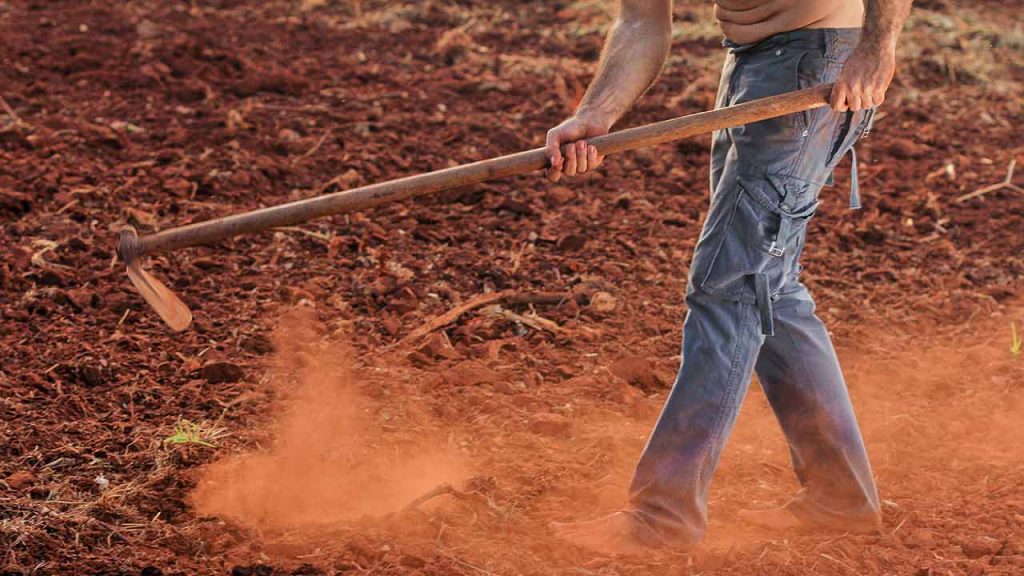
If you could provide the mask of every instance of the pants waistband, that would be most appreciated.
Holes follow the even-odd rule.
[[[775,49],[785,46],[801,46],[820,49],[827,54],[837,52],[847,52],[853,49],[859,41],[861,34],[861,28],[803,28],[772,35],[756,42],[740,44],[724,38],[722,45],[734,54],[753,53]]]

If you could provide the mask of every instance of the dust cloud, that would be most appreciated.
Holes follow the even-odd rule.
[[[189,500],[198,514],[223,518],[251,528],[270,529],[331,525],[369,515],[375,516],[397,511],[412,500],[443,482],[457,483],[469,476],[468,468],[443,439],[396,419],[393,429],[384,430],[375,416],[376,404],[359,390],[352,368],[352,353],[346,343],[323,338],[319,326],[310,314],[297,311],[286,314],[274,335],[276,352],[271,365],[271,379],[278,391],[272,407],[276,415],[272,430],[275,438],[270,447],[226,457],[204,468],[197,487]]]

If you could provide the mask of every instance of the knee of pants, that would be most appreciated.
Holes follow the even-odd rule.
[[[752,311],[756,306],[756,302],[751,298],[738,299],[719,295],[709,292],[696,283],[690,283],[685,298],[687,309],[687,316],[684,325],[684,336],[695,337],[706,341],[703,345],[715,347],[731,342],[733,338],[744,337],[760,332],[760,325]]]

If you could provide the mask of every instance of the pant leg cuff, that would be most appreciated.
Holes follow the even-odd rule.
[[[649,547],[684,551],[692,548],[702,539],[703,534],[694,534],[673,522],[668,522],[648,512],[634,508],[623,511],[633,517],[634,531],[633,536],[639,542]]]
[[[788,502],[784,507],[801,521],[809,526],[818,526],[838,530],[863,533],[876,531],[881,526],[881,515],[876,509],[866,513],[860,512],[847,513],[835,511],[813,502],[802,492]]]

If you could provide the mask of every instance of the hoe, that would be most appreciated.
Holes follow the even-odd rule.
[[[382,204],[538,170],[550,165],[544,147],[482,161],[324,195],[187,225],[140,237],[131,226],[121,229],[117,252],[126,265],[129,279],[146,301],[173,331],[183,331],[191,324],[192,312],[173,292],[141,267],[143,257],[198,245],[212,244],[238,235],[298,224],[315,218],[364,209]],[[810,88],[620,131],[588,140],[605,156],[825,106],[831,94],[832,84]]]

